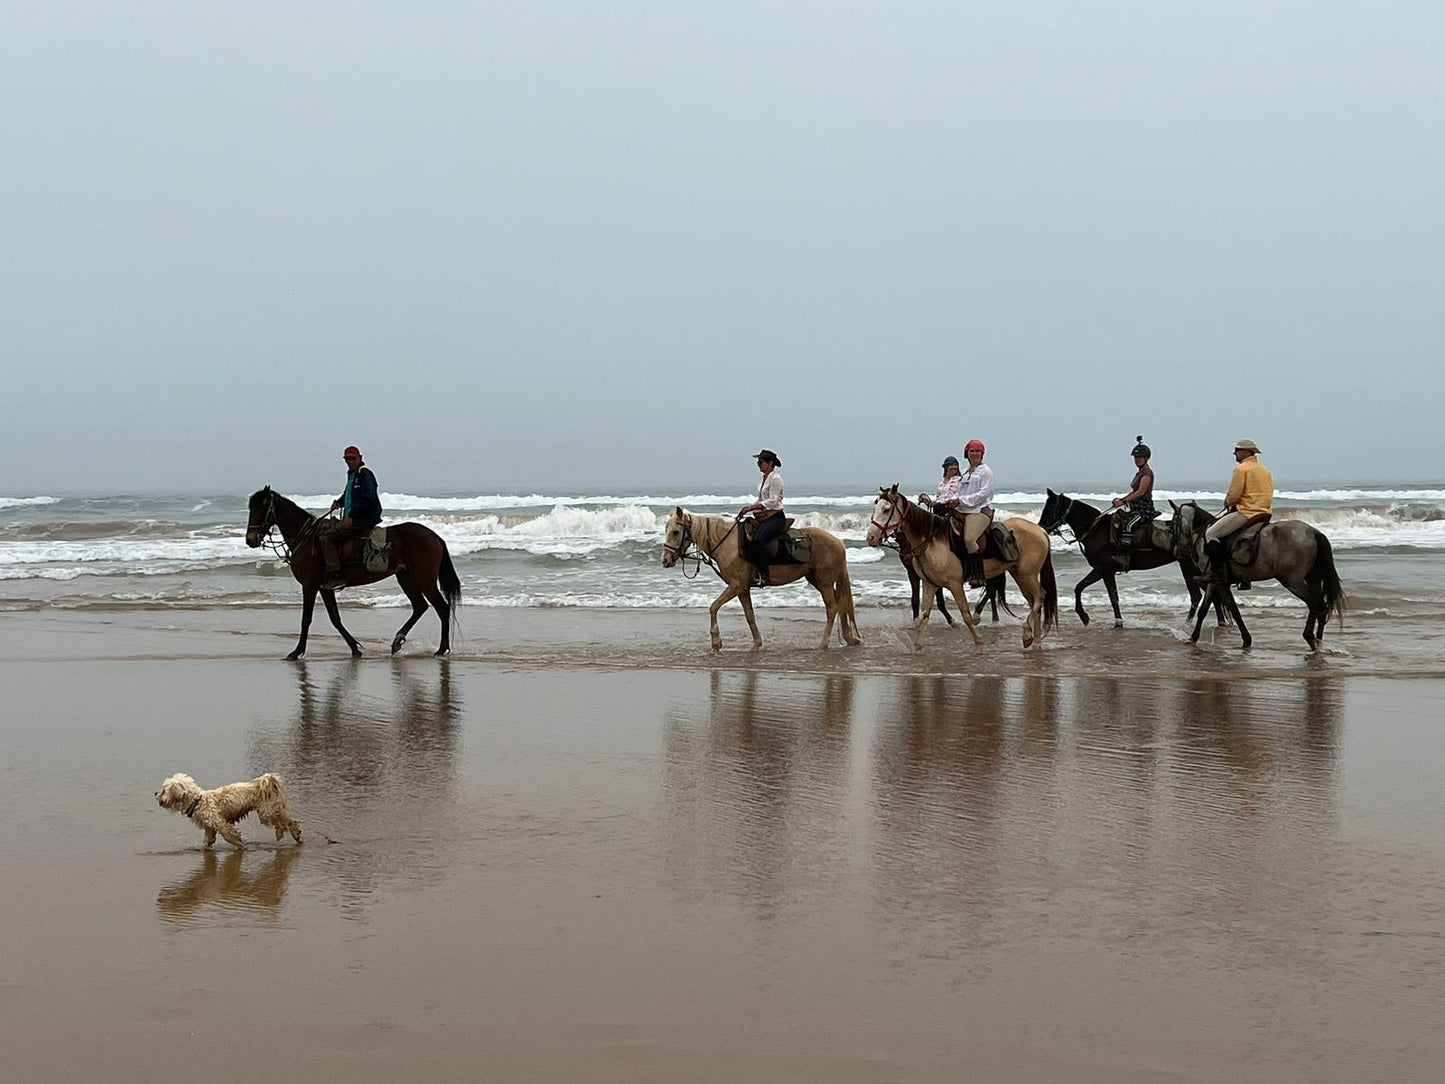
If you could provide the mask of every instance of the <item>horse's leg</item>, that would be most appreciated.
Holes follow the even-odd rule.
[[[1242,647],[1246,649],[1251,648],[1252,638],[1244,622],[1233,593],[1226,587],[1223,594],[1229,612],[1241,632],[1242,640]]]
[[[450,654],[451,606],[441,589],[438,579],[434,577],[424,581],[421,591],[438,615],[441,623],[440,645],[434,656],[446,656]]]
[[[1200,605],[1202,591],[1194,577],[1190,575],[1188,567],[1181,561],[1180,566],[1185,584],[1190,598],[1190,607],[1186,617],[1186,622],[1193,620]]]
[[[304,658],[308,637],[309,627],[312,621],[317,590],[316,586],[303,586],[303,607],[300,636],[295,649],[285,657],[292,661]]]
[[[740,590],[739,595],[740,602],[753,638],[753,650],[760,649],[764,644],[757,625],[749,587],[745,587]]]
[[[1023,648],[1027,649],[1042,639],[1043,590],[1036,574],[1028,574],[1016,567],[1011,570],[1015,582],[1029,604],[1029,611],[1024,620],[1022,633]]]
[[[719,610],[724,604],[740,594],[740,589],[729,584],[710,606],[710,632],[713,651],[720,651],[722,643],[717,616]],[[745,612],[749,614],[750,625],[752,621],[749,602],[744,604]],[[759,638],[754,625],[755,646]]]
[[[1315,630],[1317,613],[1322,613],[1324,604],[1322,594],[1315,586],[1307,580],[1303,581],[1287,582],[1282,579],[1279,581],[1295,596],[1307,605],[1307,620],[1304,627],[1303,636],[1312,652],[1317,651],[1320,646],[1319,640],[1323,638],[1324,626],[1323,618],[1319,623],[1317,638]]]
[[[1203,623],[1208,614],[1211,604],[1217,605],[1218,601],[1216,597],[1217,587],[1211,582],[1205,586],[1200,604],[1197,611],[1195,623],[1191,634],[1189,638],[1191,643],[1197,643],[1201,633]]]
[[[1115,619],[1115,628],[1123,628],[1123,621],[1118,599],[1118,593],[1116,573],[1107,570],[1103,575],[1103,579]]]
[[[914,652],[918,653],[922,651],[926,634],[926,628],[934,603],[934,593],[930,592],[923,594],[921,612],[914,625]],[[970,613],[965,602],[964,613]]]
[[[1074,591],[1076,603],[1076,612],[1082,623],[1087,626],[1090,620],[1082,604],[1082,594],[1089,586],[1103,578],[1103,573],[1092,566],[1090,572],[1080,581],[1076,585]],[[1017,576],[1015,576],[1015,583],[1019,582]]]
[[[957,586],[950,584],[949,591],[953,594],[961,612],[965,619],[965,624],[973,639],[976,647],[983,645],[983,639],[977,628],[978,620],[966,596],[966,582],[960,577]],[[943,594],[940,589],[939,594]]]
[[[411,616],[396,633],[391,644],[391,653],[396,654],[406,640],[407,634],[428,608],[426,600],[407,571],[399,570],[396,574],[397,581],[411,603],[413,608]]]
[[[819,592],[825,605],[826,623],[820,647],[825,650],[830,647],[831,638],[838,610],[838,601],[833,586],[826,581],[813,581],[813,585]]]
[[[909,578],[911,593],[911,607],[913,620],[917,621],[920,611],[920,588],[921,580],[917,572],[910,565],[904,564]]]
[[[335,591],[326,589],[322,589],[320,593],[329,617],[333,625],[341,635],[351,649],[353,657],[360,657],[362,653],[359,643],[342,624],[336,600]]]
[[[935,604],[941,615],[946,621],[949,627],[954,627],[955,621],[953,617],[946,607],[944,592],[940,589],[935,592]],[[967,606],[967,601],[965,598],[963,605]]]

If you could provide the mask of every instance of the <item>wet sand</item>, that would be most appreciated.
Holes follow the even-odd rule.
[[[860,614],[869,643],[861,651],[814,652],[815,615],[765,615],[769,651],[751,654],[740,619],[724,625],[729,651],[707,651],[705,614],[472,613],[459,657],[384,656],[397,612],[347,613],[373,654],[354,664],[321,624],[305,664],[279,661],[294,640],[294,612],[143,612],[8,615],[0,655],[6,820],[0,831],[0,1038],[8,1079],[38,1082],[256,1070],[313,1080],[702,1081],[1428,1081],[1445,1061],[1444,677],[1421,665],[1400,679],[1358,639],[1320,660],[1283,644],[1250,654],[1179,645],[1157,630],[1067,630],[1043,656],[1023,657],[1006,628],[981,656],[940,629],[921,658],[901,651],[901,621]],[[307,843],[272,845],[254,819],[240,826],[251,847],[202,853],[200,832],[151,798],[164,776],[183,769],[209,787],[274,769],[285,776]]]

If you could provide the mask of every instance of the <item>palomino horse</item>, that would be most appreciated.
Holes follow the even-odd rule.
[[[441,643],[435,655],[449,655],[451,626],[461,598],[461,585],[444,541],[425,525],[407,522],[385,528],[392,551],[385,571],[372,572],[363,565],[343,564],[343,574],[348,585],[357,586],[376,582],[394,575],[414,610],[392,641],[391,650],[394,655],[431,602],[441,620]],[[284,545],[280,552],[303,589],[303,609],[300,640],[287,659],[295,660],[304,657],[318,589],[332,623],[357,657],[363,654],[357,641],[341,623],[334,591],[320,586],[326,578],[326,566],[315,537],[320,520],[267,486],[250,497],[246,541],[249,548],[261,547],[273,525],[279,529]]]
[[[1312,651],[1318,649],[1328,619],[1333,613],[1342,623],[1346,600],[1334,563],[1331,544],[1322,532],[1298,519],[1269,522],[1259,531],[1257,556],[1247,567],[1229,562],[1230,578],[1248,582],[1276,579],[1309,608],[1303,636]],[[1193,501],[1177,504],[1170,502],[1174,510],[1171,538],[1179,558],[1192,560],[1203,570],[1211,566],[1205,554],[1205,530],[1216,518]],[[1241,633],[1244,647],[1249,648],[1252,641],[1228,584],[1220,585],[1210,578],[1190,640],[1197,643],[1208,602],[1216,593],[1221,595]],[[1224,542],[1232,549],[1232,537]]]
[[[1082,604],[1082,595],[1086,588],[1102,579],[1114,614],[1116,628],[1123,628],[1123,622],[1118,599],[1116,575],[1132,570],[1147,570],[1179,562],[1191,601],[1187,619],[1194,619],[1203,592],[1196,581],[1199,574],[1191,558],[1181,562],[1173,550],[1135,546],[1127,569],[1120,559],[1120,551],[1111,538],[1111,512],[1098,509],[1084,502],[1049,489],[1039,523],[1045,531],[1063,537],[1062,528],[1068,526],[1091,570],[1074,588],[1076,614],[1086,627],[1091,621]],[[1215,598],[1214,603],[1218,624],[1225,623],[1222,599]]]
[[[988,581],[983,595],[973,609],[974,617],[980,616],[985,606],[990,607],[992,623],[998,623],[998,611],[1000,604],[1013,617],[1013,612],[1006,602],[1006,580],[1001,573]],[[911,607],[913,617],[916,621],[920,614],[920,600],[921,576],[912,564],[912,554],[900,544],[898,550],[900,561],[906,571],[910,585]],[[935,604],[950,628],[955,624],[954,619],[947,607],[943,590],[939,588],[934,591]]]
[[[982,645],[975,617],[966,600],[962,564],[954,553],[946,526],[940,527],[932,513],[909,500],[896,486],[880,489],[867,536],[868,545],[877,546],[895,532],[913,555],[913,566],[933,588],[947,588],[954,596],[976,645]],[[991,557],[984,561],[985,576],[991,578],[1005,571],[1011,574],[1030,606],[1024,621],[1022,636],[1025,649],[1042,641],[1047,628],[1057,626],[1057,590],[1047,533],[1027,519],[1016,518],[1003,521],[1002,526],[1012,531],[1019,546],[1019,560],[1007,563]],[[924,611],[915,624],[914,651],[922,651],[933,600],[931,592],[924,592]]]
[[[712,649],[720,651],[722,643],[717,616],[719,609],[734,597],[739,599],[752,634],[754,650],[764,644],[756,622],[750,592],[756,569],[743,555],[738,520],[724,517],[690,514],[679,506],[669,516],[665,531],[662,565],[671,569],[690,548],[696,547],[701,558],[710,564],[727,586],[710,606]],[[807,564],[771,563],[769,570],[771,583],[775,586],[805,578],[821,594],[826,609],[827,623],[820,646],[828,649],[836,618],[841,640],[849,645],[860,644],[844,545],[838,538],[820,527],[801,528],[812,541],[812,561]]]

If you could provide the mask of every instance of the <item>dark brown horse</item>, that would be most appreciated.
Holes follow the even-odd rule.
[[[1082,604],[1083,591],[1096,582],[1103,580],[1114,615],[1116,628],[1123,628],[1123,621],[1118,599],[1116,575],[1130,571],[1151,569],[1181,562],[1184,582],[1191,599],[1188,619],[1194,619],[1203,591],[1196,581],[1199,573],[1191,560],[1182,561],[1172,550],[1139,544],[1134,547],[1127,568],[1121,559],[1122,553],[1111,532],[1112,510],[1102,510],[1049,488],[1039,523],[1045,531],[1063,538],[1062,527],[1069,528],[1091,570],[1074,588],[1076,612],[1084,626],[1091,621]],[[1218,625],[1225,625],[1224,607],[1217,597],[1214,602]],[[1141,529],[1147,531],[1147,525],[1141,524]]]
[[[435,654],[441,657],[450,653],[450,631],[461,596],[461,585],[444,540],[425,525],[407,522],[385,528],[391,551],[385,571],[371,571],[358,561],[347,561],[349,545],[342,547],[343,575],[348,586],[368,585],[393,575],[411,603],[414,611],[392,640],[391,651],[397,653],[410,630],[432,604],[441,620],[441,643]],[[341,623],[334,590],[321,587],[326,578],[326,565],[316,540],[320,520],[267,486],[250,497],[246,541],[250,548],[260,547],[273,526],[279,529],[284,544],[279,551],[303,589],[303,609],[300,640],[287,659],[295,660],[304,657],[316,596],[319,590],[331,621],[357,658],[362,652],[358,642]]]

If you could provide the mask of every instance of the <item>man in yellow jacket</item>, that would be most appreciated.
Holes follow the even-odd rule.
[[[1227,582],[1228,562],[1226,539],[1259,517],[1271,515],[1274,492],[1272,473],[1258,460],[1259,446],[1251,439],[1242,439],[1235,443],[1234,453],[1237,464],[1224,500],[1225,512],[1207,528],[1205,552],[1210,557],[1213,573],[1220,582]]]

